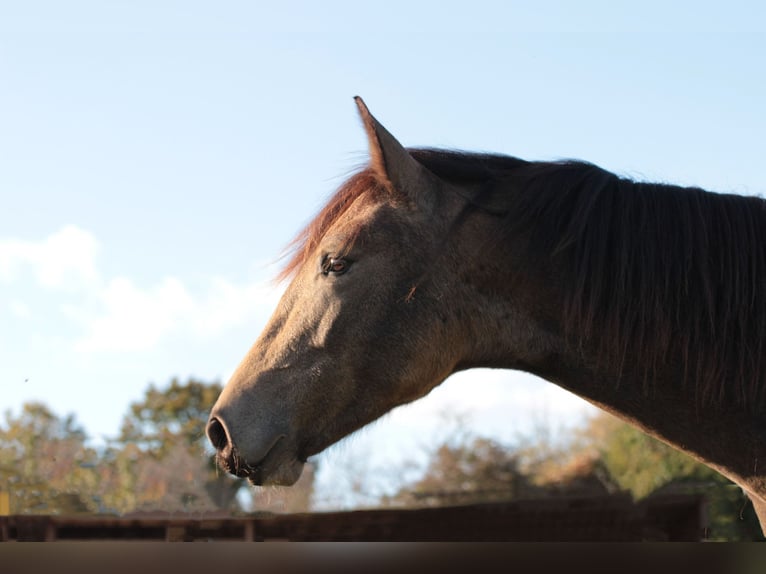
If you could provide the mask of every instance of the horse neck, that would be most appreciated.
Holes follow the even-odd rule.
[[[517,265],[510,264],[525,247],[521,240],[516,247],[507,247],[495,265],[485,265],[485,274],[464,279],[476,285],[472,293],[463,297],[475,303],[468,311],[470,329],[463,335],[471,340],[472,355],[459,367],[500,367],[527,371],[562,387],[661,440],[686,452],[717,470],[750,492],[766,498],[766,450],[766,419],[746,412],[744,407],[731,404],[700,404],[694,395],[693,385],[682,385],[683,368],[671,360],[652,371],[650,379],[638,355],[631,357],[631,347],[623,357],[604,357],[599,354],[597,341],[582,344],[564,332],[564,307],[562,290],[567,286],[554,270],[541,265],[527,267],[519,274]],[[620,364],[619,372],[613,367]]]
[[[535,365],[530,371],[562,387],[615,416],[639,428],[651,436],[683,451],[715,469],[751,493],[766,500],[766,421],[747,413],[740,407],[716,405],[699,405],[677,381],[678,373],[672,368],[657,373],[657,378],[649,383],[642,372],[623,372],[617,382],[614,373],[591,366],[581,353],[570,350],[542,365]]]

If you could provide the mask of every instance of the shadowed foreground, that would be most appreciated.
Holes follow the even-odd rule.
[[[547,499],[422,509],[370,510],[344,512],[273,515],[268,514],[237,518],[219,517],[159,517],[154,516],[126,518],[106,517],[20,516],[0,517],[0,540],[52,541],[77,540],[124,541],[263,541],[276,540],[313,541],[590,541],[699,541],[704,539],[706,522],[703,497],[694,495],[661,495],[634,502],[625,493],[603,497]]]

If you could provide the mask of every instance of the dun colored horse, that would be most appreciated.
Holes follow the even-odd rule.
[[[633,182],[584,162],[531,162],[511,157],[403,147],[356,99],[369,141],[371,164],[348,180],[295,241],[293,254],[282,274],[291,281],[266,328],[237,369],[212,410],[207,431],[222,467],[257,484],[294,484],[306,459],[401,404],[420,398],[454,372],[474,367],[521,369],[551,381],[703,461],[741,486],[751,497],[762,524],[766,522],[766,200],[714,193],[699,189]]]

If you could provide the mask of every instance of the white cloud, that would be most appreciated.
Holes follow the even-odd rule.
[[[227,329],[245,324],[255,316],[263,316],[268,313],[276,306],[281,291],[266,281],[259,281],[238,285],[222,278],[214,278],[211,282],[209,291],[204,299],[196,303],[195,311],[189,318],[190,326],[199,337],[214,337]]]
[[[108,351],[133,352],[146,350],[156,345],[164,334],[173,329],[186,314],[193,312],[194,306],[193,299],[180,281],[173,278],[166,278],[158,285],[147,290],[140,289],[129,279],[121,277],[111,280],[98,294],[101,309],[95,313],[67,306],[67,313],[84,325],[87,335],[74,342],[74,350],[85,353]]]
[[[31,300],[42,296],[22,283],[33,277],[32,285],[43,289],[63,291],[62,299],[55,303],[65,319],[76,324],[80,334],[72,337],[72,347],[76,352],[86,354],[106,352],[142,352],[152,349],[169,337],[208,339],[219,336],[227,330],[257,319],[264,319],[277,302],[278,291],[265,281],[233,282],[224,278],[212,278],[204,283],[191,286],[178,277],[164,277],[147,286],[141,285],[133,278],[124,276],[104,277],[97,267],[99,243],[91,233],[73,225],[68,225],[39,241],[0,239],[0,282],[21,284]],[[14,316],[22,319],[30,317],[30,306],[17,297],[7,303],[7,310]],[[46,302],[52,300],[50,295],[45,295]]]
[[[96,256],[99,249],[98,243],[92,234],[74,225],[68,225],[39,242],[14,239],[0,240],[0,280],[9,282],[18,278],[22,269],[30,268],[41,286],[48,288],[72,288],[95,282],[98,278],[96,267]]]
[[[182,281],[173,277],[166,277],[153,287],[142,289],[126,278],[112,279],[97,295],[98,303],[96,310],[67,306],[65,312],[84,327],[86,334],[74,343],[74,350],[81,353],[114,352],[136,352],[150,350],[168,337],[193,337],[205,340],[219,336],[227,330],[265,316],[274,305],[278,294],[264,282],[256,282],[239,285],[220,278],[211,279],[203,296],[192,294]]]

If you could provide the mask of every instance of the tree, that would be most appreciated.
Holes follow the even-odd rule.
[[[98,453],[85,445],[87,436],[71,414],[61,419],[42,403],[31,402],[23,405],[19,417],[6,411],[4,424],[0,428],[0,489],[10,493],[10,512],[17,514],[71,514],[97,512],[101,507],[96,491],[98,482],[97,465]]]
[[[237,493],[247,483],[217,469],[204,432],[209,411],[221,391],[219,383],[208,384],[192,379],[183,384],[174,378],[164,390],[150,384],[143,399],[132,404],[122,423],[120,436],[98,451],[86,445],[87,437],[72,415],[60,418],[43,404],[31,403],[24,405],[18,417],[6,412],[4,424],[0,424],[0,492],[10,493],[11,513],[75,514],[80,513],[125,513],[145,511],[179,512],[240,511]],[[260,489],[254,498],[260,507],[283,511],[308,511],[313,489],[314,467],[309,467],[297,486],[291,489]]]
[[[635,498],[640,499],[657,492],[692,493],[704,494],[708,502],[708,511],[710,527],[707,537],[712,540],[726,540],[730,541],[762,539],[760,527],[749,500],[739,487],[709,467],[697,461],[688,455],[659,441],[605,413],[592,417],[581,433],[581,448],[597,453],[603,468],[618,487],[632,493]]]
[[[161,457],[167,454],[168,450],[176,447],[179,441],[196,451],[204,453],[206,449],[205,428],[209,413],[222,389],[219,383],[205,383],[191,378],[183,384],[174,377],[165,389],[160,390],[151,383],[146,391],[143,399],[130,405],[128,414],[124,417],[118,442],[133,444],[152,455]]]
[[[395,495],[381,498],[382,505],[432,506],[578,495],[606,494],[616,488],[600,471],[597,457],[585,452],[572,449],[572,445],[566,442],[560,444],[553,440],[550,428],[538,426],[535,436],[520,437],[514,445],[507,445],[491,439],[470,434],[458,420],[459,425],[445,441],[432,452],[427,466],[419,479],[401,488]]]
[[[246,483],[221,471],[216,467],[205,436],[205,427],[210,410],[222,389],[220,383],[206,383],[193,379],[183,383],[174,378],[164,390],[150,385],[142,400],[131,404],[128,413],[123,420],[120,434],[108,454],[116,474],[121,477],[123,488],[141,494],[135,500],[123,494],[120,506],[131,504],[138,508],[161,508],[165,510],[237,510],[236,495]]]
[[[123,483],[141,496],[132,500],[123,490],[123,502],[133,504],[136,509],[160,508],[164,510],[195,511],[215,510],[240,511],[237,494],[247,485],[246,480],[233,477],[216,466],[212,450],[204,433],[210,410],[223,389],[218,382],[208,383],[193,379],[183,383],[174,378],[164,389],[150,384],[142,400],[132,403],[121,425],[121,432],[111,453],[114,468],[121,473]],[[265,487],[254,492],[253,501],[256,508],[286,511],[306,511],[309,507],[313,486],[313,468],[308,468],[298,484],[288,489]]]
[[[740,488],[707,466],[603,412],[588,420],[583,427],[569,432],[567,440],[553,441],[546,429],[533,438],[527,437],[510,446],[460,431],[458,440],[448,438],[434,450],[422,475],[392,496],[381,498],[381,505],[440,505],[573,495],[600,495],[619,491],[631,493],[636,500],[655,494],[703,494],[706,500],[709,527],[705,538],[712,540],[763,540],[757,519],[748,500]]]
[[[530,486],[519,469],[519,461],[516,454],[497,442],[484,438],[475,438],[469,442],[455,445],[443,444],[434,453],[422,478],[404,489],[387,502],[394,504],[433,506],[458,504],[470,502],[484,502],[513,499]]]

